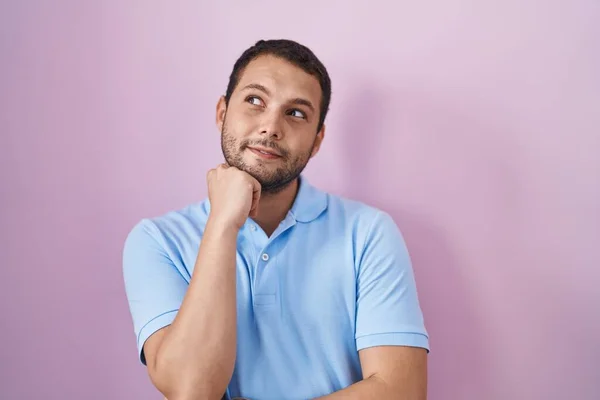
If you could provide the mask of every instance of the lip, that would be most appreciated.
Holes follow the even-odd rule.
[[[254,153],[255,154],[263,158],[270,159],[276,159],[281,157],[281,155],[271,149],[258,146],[254,147],[248,146],[248,149]]]

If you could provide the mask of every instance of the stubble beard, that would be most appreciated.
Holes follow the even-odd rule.
[[[226,122],[224,122],[221,137],[221,146],[224,157],[228,165],[233,166],[247,173],[256,179],[261,185],[261,190],[262,194],[275,194],[283,190],[295,181],[300,175],[306,166],[310,158],[314,144],[307,153],[294,156],[274,142],[267,139],[257,140],[252,141],[248,140],[238,141],[233,134],[232,136],[228,131]],[[282,156],[281,165],[274,169],[267,167],[267,165],[260,163],[257,165],[249,165],[243,161],[243,153],[249,146],[261,146],[274,149]]]

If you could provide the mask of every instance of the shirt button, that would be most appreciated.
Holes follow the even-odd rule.
[[[264,261],[268,261],[269,259],[269,255],[267,253],[263,253],[262,256],[262,260]]]
[[[250,229],[253,231],[257,231],[255,230],[257,229],[255,225],[251,224],[253,225],[250,225]]]

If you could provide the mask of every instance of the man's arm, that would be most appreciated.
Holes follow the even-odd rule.
[[[237,230],[219,226],[209,219],[200,247],[193,276],[181,306],[172,324],[149,337],[144,346],[144,352],[150,377],[154,385],[170,400],[206,398],[217,399],[224,393],[233,372],[236,344],[236,277],[235,262]]]
[[[188,285],[182,275],[186,273],[174,263],[163,233],[150,221],[144,221],[136,226],[127,239],[123,257],[125,285],[136,332],[141,361],[147,365],[150,378],[158,390],[170,400],[204,399],[213,400],[220,399],[225,392],[233,372],[236,353],[236,244],[239,230],[249,216],[254,216],[260,196],[260,184],[248,174],[232,167],[222,165],[208,172],[207,177],[211,210],[201,241],[193,272]]]
[[[354,399],[367,400],[378,400],[382,399],[397,400],[427,400],[427,350],[422,348],[403,346],[378,346],[364,349],[359,352],[360,361],[363,372],[363,380],[335,393],[319,398],[323,400],[335,400],[339,399],[350,400]]]
[[[403,237],[390,215],[379,212],[371,221],[360,257],[360,263],[357,277],[356,324],[355,336],[364,380],[323,398],[328,400],[343,399],[372,399],[425,400],[427,383],[427,356],[429,348],[428,337],[419,303],[412,265]]]

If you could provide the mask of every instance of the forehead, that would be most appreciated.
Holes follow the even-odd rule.
[[[311,101],[317,106],[320,105],[321,93],[321,88],[318,79],[314,76],[309,74],[300,68],[285,60],[271,55],[265,55],[257,58],[250,62],[242,72],[237,85],[236,91],[252,83],[257,83],[263,85],[271,92],[273,96],[279,96],[287,98],[296,98],[301,97]]]

